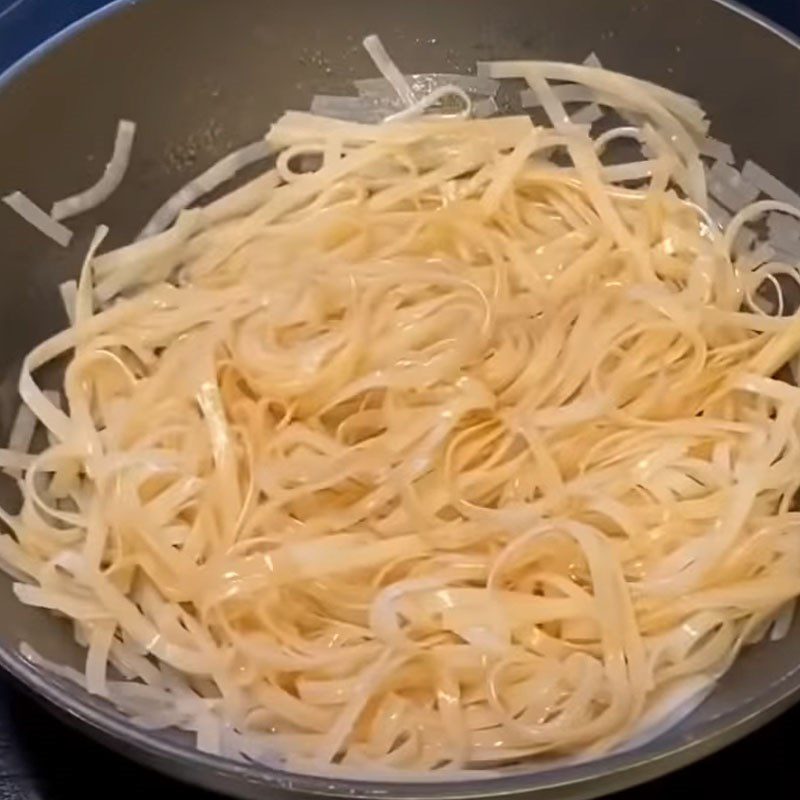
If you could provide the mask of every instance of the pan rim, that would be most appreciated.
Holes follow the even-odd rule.
[[[162,763],[178,761],[181,765],[180,780],[220,790],[221,786],[202,779],[209,772],[222,780],[235,780],[237,785],[316,795],[407,800],[455,800],[487,796],[516,795],[527,792],[552,793],[583,790],[583,796],[592,796],[591,784],[604,779],[603,792],[619,791],[667,774],[715,752],[763,726],[800,699],[800,663],[753,698],[701,726],[696,736],[682,744],[650,755],[638,755],[636,750],[608,755],[582,763],[537,771],[487,777],[476,776],[459,780],[380,781],[290,772],[276,767],[243,763],[206,753],[134,726],[110,706],[108,710],[90,705],[82,693],[67,690],[23,658],[16,650],[0,641],[0,668],[64,719],[118,751],[175,779],[176,773],[166,770]],[[0,92],[65,41],[127,7],[140,4],[141,0],[113,0],[46,39],[0,73]],[[783,26],[736,0],[710,0],[772,33],[800,52],[800,38]]]

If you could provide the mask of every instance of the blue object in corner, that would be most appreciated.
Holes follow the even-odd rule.
[[[0,73],[39,44],[78,19],[107,4],[110,0],[0,0]]]

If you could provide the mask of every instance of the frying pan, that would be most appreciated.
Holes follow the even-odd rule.
[[[71,248],[64,252],[0,207],[0,441],[4,441],[16,411],[16,381],[22,355],[65,323],[57,287],[75,271],[95,225],[110,224],[112,247],[128,241],[166,197],[232,148],[260,136],[285,108],[307,108],[316,92],[347,93],[350,80],[374,74],[360,43],[365,34],[378,31],[401,67],[418,72],[467,72],[479,58],[540,58],[579,61],[594,50],[608,67],[653,80],[700,99],[711,115],[714,135],[733,144],[740,159],[751,158],[796,188],[800,188],[800,159],[796,158],[796,132],[786,112],[796,107],[800,49],[793,38],[733,4],[706,0],[407,0],[389,3],[372,0],[139,0],[120,0],[55,37],[0,77],[0,196],[19,187],[43,206],[94,182],[107,156],[117,121],[125,116],[139,124],[131,167],[121,187],[107,203],[71,224],[77,233]],[[18,653],[21,640],[52,660],[80,667],[83,657],[65,624],[44,612],[18,605],[4,576],[0,580],[0,666],[56,712],[111,747],[176,778],[240,797],[289,799],[295,793],[392,798],[461,798],[514,793],[561,799],[595,796],[624,788],[698,759],[762,724],[788,706],[800,692],[800,622],[784,640],[750,647],[705,703],[678,726],[645,746],[585,763],[533,772],[521,766],[498,778],[420,783],[380,783],[297,775],[200,754],[183,733],[139,731],[103,701],[29,665]]]

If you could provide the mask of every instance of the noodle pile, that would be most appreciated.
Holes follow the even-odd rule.
[[[765,212],[792,208],[767,200],[746,208],[721,232],[709,218],[699,143],[708,127],[697,104],[662,88],[593,67],[507,61],[488,66],[492,78],[525,77],[552,121],[540,127],[525,116],[475,120],[422,116],[372,126],[289,111],[266,137],[277,155],[275,169],[214,204],[184,212],[167,232],[97,257],[103,231],[94,240],[75,292],[74,324],[30,353],[20,379],[20,394],[52,439],[38,455],[0,450],[3,467],[23,471],[21,512],[2,516],[13,533],[0,539],[0,553],[21,601],[68,617],[87,652],[85,675],[59,667],[151,728],[178,726],[194,732],[203,750],[303,769],[351,769],[364,776],[546,764],[544,757],[586,757],[642,741],[678,721],[702,701],[745,644],[786,631],[800,586],[800,518],[792,503],[800,482],[799,389],[775,377],[800,349],[800,319],[782,313],[794,266],[758,262],[734,246],[740,229]],[[569,81],[642,121],[595,136],[566,113],[552,81]],[[67,412],[40,391],[31,373],[64,354],[70,357],[63,383]],[[614,164],[607,156],[622,139],[648,154]]]

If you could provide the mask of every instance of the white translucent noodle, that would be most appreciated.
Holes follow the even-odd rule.
[[[30,451],[37,423],[37,418],[26,404],[21,404],[13,421],[9,434],[7,446],[8,452],[25,454]],[[17,478],[21,477],[21,470],[12,462],[6,462],[3,467],[8,474]]]
[[[596,103],[591,103],[570,115],[572,122],[576,124],[591,124],[597,121],[603,117],[603,111]]]
[[[73,324],[74,320],[77,294],[77,283],[73,278],[64,282],[59,285],[59,291],[67,318],[69,323]]]
[[[350,121],[372,123],[380,121],[403,106],[396,98],[392,99],[377,98],[369,96],[365,97],[357,97],[329,95],[315,95],[309,108],[312,114]]]
[[[796,615],[797,607],[797,598],[786,603],[786,604],[777,616],[770,632],[770,640],[777,641],[786,638],[792,627]]]
[[[712,198],[710,198],[708,204],[708,211],[711,217],[720,229],[724,230],[732,218],[732,214],[725,208],[718,203]]]
[[[700,153],[713,159],[728,164],[733,164],[735,160],[734,154],[731,146],[712,137],[708,136],[700,142]]]
[[[461,101],[461,107],[459,111],[451,115],[460,118],[466,118],[470,116],[472,106],[472,102],[468,94],[458,86],[452,85],[445,85],[434,90],[429,94],[402,110],[386,118],[385,122],[394,122],[411,119],[420,116],[428,109],[440,103],[443,99],[455,97]]]
[[[760,166],[748,160],[742,170],[742,177],[763,192],[770,198],[791,204],[796,207],[800,207],[800,195],[788,187]]]
[[[67,248],[72,238],[72,231],[50,216],[21,192],[17,191],[2,198],[3,202],[31,225],[61,246]]]
[[[317,95],[313,98],[310,109],[312,113],[355,122],[372,122],[405,120],[420,116],[429,109],[441,104],[443,100],[457,98],[458,109],[454,112],[447,111],[443,115],[464,118],[470,116],[473,110],[472,99],[466,91],[457,85],[445,84],[434,89],[429,93],[408,107],[404,107],[396,101],[377,100],[372,97],[356,97]],[[480,106],[481,116],[487,116],[497,108],[490,106]]]
[[[784,253],[795,259],[800,258],[800,224],[798,220],[779,213],[772,213],[767,216],[768,239],[771,244]]]
[[[182,727],[204,752],[313,773],[402,781],[479,777],[570,764],[640,746],[683,720],[707,697],[744,647],[793,634],[800,586],[800,388],[783,380],[786,366],[798,370],[800,327],[794,303],[798,266],[779,258],[777,240],[790,246],[800,210],[776,199],[737,207],[756,185],[719,157],[708,176],[728,188],[735,215],[705,197],[704,112],[690,99],[601,67],[503,61],[488,72],[526,79],[550,122],[535,126],[530,118],[450,119],[427,114],[376,125],[289,111],[268,131],[266,147],[277,154],[274,169],[208,206],[186,209],[187,192],[158,223],[184,207],[170,229],[97,257],[106,230],[97,230],[70,295],[74,322],[25,357],[18,385],[26,410],[0,468],[20,475],[23,501],[19,515],[1,511],[0,560],[21,602],[65,616],[87,657],[81,671],[54,665],[26,649],[26,658],[116,705],[144,729]],[[638,122],[597,135],[564,109],[572,87]],[[60,397],[41,389],[37,369],[66,361]],[[399,71],[375,40],[369,51],[400,95]],[[426,99],[402,100],[417,114]]]
[[[471,95],[493,97],[499,88],[499,82],[491,79],[477,76],[446,73],[429,73],[427,74],[405,75],[404,79],[416,96],[423,96],[438,88],[448,85],[454,85]],[[392,85],[384,78],[369,78],[354,81],[354,85],[359,95],[365,98],[378,99],[396,99],[397,93]]]
[[[495,99],[491,97],[487,98],[483,98],[473,101],[472,104],[471,114],[473,118],[480,119],[492,116],[498,112],[499,108]]]
[[[119,121],[111,158],[107,164],[103,174],[97,182],[86,190],[56,202],[51,209],[51,216],[58,221],[83,213],[96,207],[109,198],[120,185],[127,171],[130,160],[136,128],[135,123],[127,120]]]
[[[266,142],[259,140],[228,154],[199,176],[194,179],[166,201],[156,212],[138,236],[138,239],[145,239],[162,232],[177,218],[179,214],[204,196],[235,176],[240,170],[269,156],[271,151]]]
[[[654,114],[660,116],[666,111],[681,120],[691,129],[703,133],[707,132],[708,125],[704,112],[695,100],[652,83],[615,72],[590,66],[552,62],[501,61],[486,63],[482,71],[495,78],[522,78],[534,62],[537,70],[546,79],[572,82],[584,86],[583,92],[590,90],[619,97],[616,107]],[[679,138],[686,136],[684,131]]]
[[[720,203],[731,211],[735,212],[754,202],[759,195],[759,189],[747,181],[740,172],[733,167],[718,160],[708,172],[708,185],[709,193]]]
[[[376,34],[370,34],[362,40],[364,47],[385,79],[392,87],[404,105],[411,106],[416,102],[417,98],[409,83],[389,56],[380,39]]]

